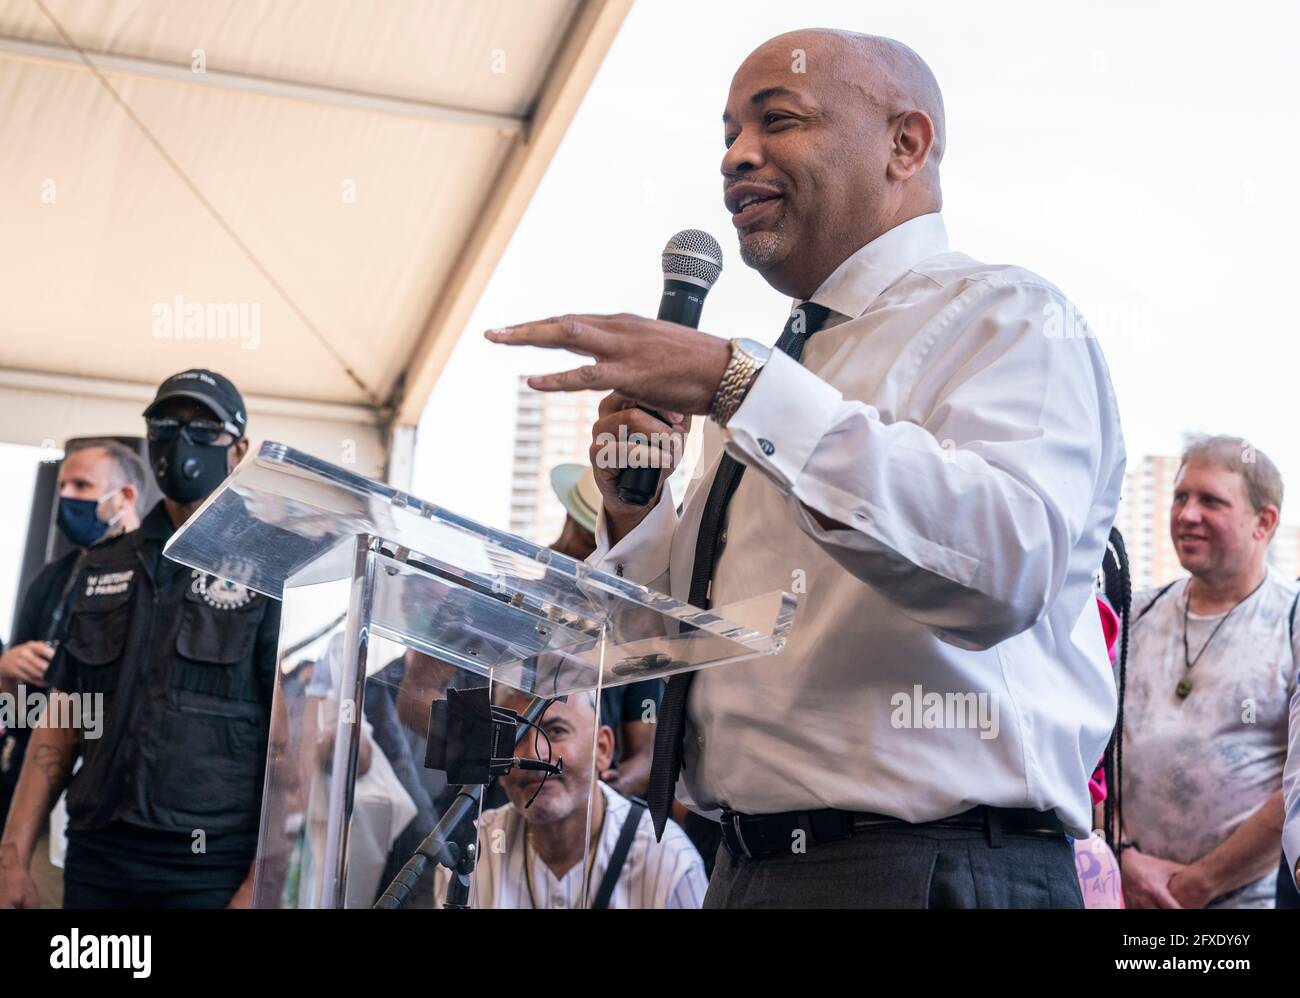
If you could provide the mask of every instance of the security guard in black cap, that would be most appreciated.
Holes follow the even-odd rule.
[[[278,603],[243,587],[185,567],[162,556],[163,545],[239,462],[247,450],[244,401],[230,380],[212,371],[189,370],[166,379],[146,411],[151,466],[164,496],[135,531],[96,547],[82,565],[62,642],[46,676],[52,687],[77,696],[84,712],[102,702],[103,724],[73,728],[42,728],[35,731],[0,848],[0,906],[27,906],[34,896],[26,870],[36,833],[81,755],[83,764],[69,784],[64,907],[244,907],[250,902],[280,618]]]

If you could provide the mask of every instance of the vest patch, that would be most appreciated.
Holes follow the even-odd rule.
[[[126,591],[129,587],[134,574],[134,569],[122,571],[87,575],[84,595],[88,597],[117,595]]]
[[[227,610],[243,607],[252,601],[255,594],[244,585],[227,580],[222,580],[197,570],[193,570],[193,577],[190,590],[203,599],[206,604],[216,609]]]

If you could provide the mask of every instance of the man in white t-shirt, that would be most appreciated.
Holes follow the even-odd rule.
[[[593,907],[613,857],[623,852],[606,906],[612,908],[699,908],[707,887],[700,856],[680,827],[670,821],[661,841],[655,841],[651,820],[642,803],[630,801],[602,781],[590,817],[590,839],[588,832],[588,795],[594,744],[596,773],[610,768],[615,734],[606,724],[595,730],[597,719],[595,694],[585,692],[551,704],[539,723],[550,742],[549,760],[564,759],[564,775],[547,777],[543,785],[541,772],[514,769],[502,779],[510,804],[482,813],[478,829],[478,859],[471,883],[469,903],[472,908],[583,908],[583,878],[588,880],[586,907]],[[534,736],[527,734],[515,749],[518,757],[548,759],[545,739],[536,752]],[[445,898],[449,872],[440,866],[436,871],[434,897],[439,906]],[[522,714],[529,698],[512,696],[503,704]],[[626,824],[627,848],[619,849]]]
[[[1190,577],[1136,594],[1123,716],[1121,867],[1125,899],[1129,907],[1274,907],[1283,818],[1282,779],[1287,750],[1288,707],[1297,681],[1296,584],[1267,566],[1267,550],[1277,525],[1282,499],[1282,480],[1272,461],[1238,437],[1211,437],[1195,442],[1184,452],[1175,482],[1170,527],[1176,553]]]

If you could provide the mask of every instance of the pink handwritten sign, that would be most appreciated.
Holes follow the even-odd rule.
[[[1076,868],[1085,908],[1116,909],[1124,907],[1119,866],[1116,858],[1100,832],[1094,832],[1089,838],[1074,841]]]

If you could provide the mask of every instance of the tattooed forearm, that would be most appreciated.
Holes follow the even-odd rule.
[[[30,863],[35,844],[48,824],[49,813],[67,782],[81,746],[76,731],[39,726],[34,729],[5,823],[0,858],[12,868],[0,876],[0,907],[5,907],[6,899],[12,901],[14,895],[7,889],[15,887],[8,880],[13,870],[25,871]],[[21,894],[26,899],[32,891],[20,884]]]
[[[42,774],[52,795],[57,796],[63,789],[72,770],[76,754],[76,744],[43,743],[34,745],[31,760],[37,771]]]

